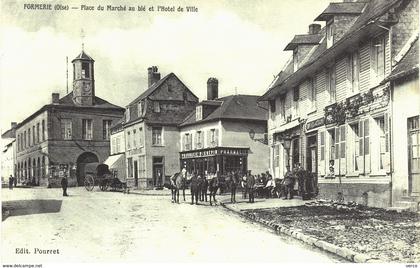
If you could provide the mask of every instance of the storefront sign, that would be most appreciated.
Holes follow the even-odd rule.
[[[310,130],[324,125],[325,121],[325,118],[322,118],[306,123],[306,130],[308,131]]]
[[[184,152],[180,153],[181,155],[181,159],[196,158],[201,157],[205,157],[219,155],[233,155],[244,156],[248,154],[248,149],[246,148],[214,148],[216,149],[211,149],[196,151]]]

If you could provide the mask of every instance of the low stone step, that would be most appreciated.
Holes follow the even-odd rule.
[[[396,207],[408,208],[409,211],[413,211],[414,212],[419,211],[419,202],[415,201],[398,201],[396,202],[395,203],[395,207]]]
[[[416,202],[420,202],[420,196],[402,196],[401,199],[403,201],[409,201]]]

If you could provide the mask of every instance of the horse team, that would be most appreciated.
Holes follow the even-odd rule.
[[[206,203],[209,198],[210,205],[213,205],[213,202],[216,203],[216,194],[218,190],[222,187],[222,183],[217,175],[211,176],[207,176],[211,179],[207,179],[206,177],[195,174],[188,175],[187,173],[180,172],[173,175],[170,180],[171,184],[166,187],[171,189],[172,197],[172,202],[179,203],[179,195],[181,190],[183,194],[183,200],[186,201],[185,196],[185,190],[187,187],[187,182],[189,183],[191,192],[191,204],[198,204],[198,201],[205,201]]]

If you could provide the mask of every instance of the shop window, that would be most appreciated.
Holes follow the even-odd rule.
[[[320,132],[320,161],[324,161],[325,159],[325,132]]]
[[[273,164],[274,167],[279,167],[280,157],[280,145],[276,144],[274,147],[274,151]]]

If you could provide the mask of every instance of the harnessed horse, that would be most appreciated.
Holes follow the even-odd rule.
[[[183,198],[185,202],[185,179],[179,171],[179,173],[175,173],[170,179],[171,183],[172,203],[173,202],[179,203],[179,190],[182,189],[183,193]]]

